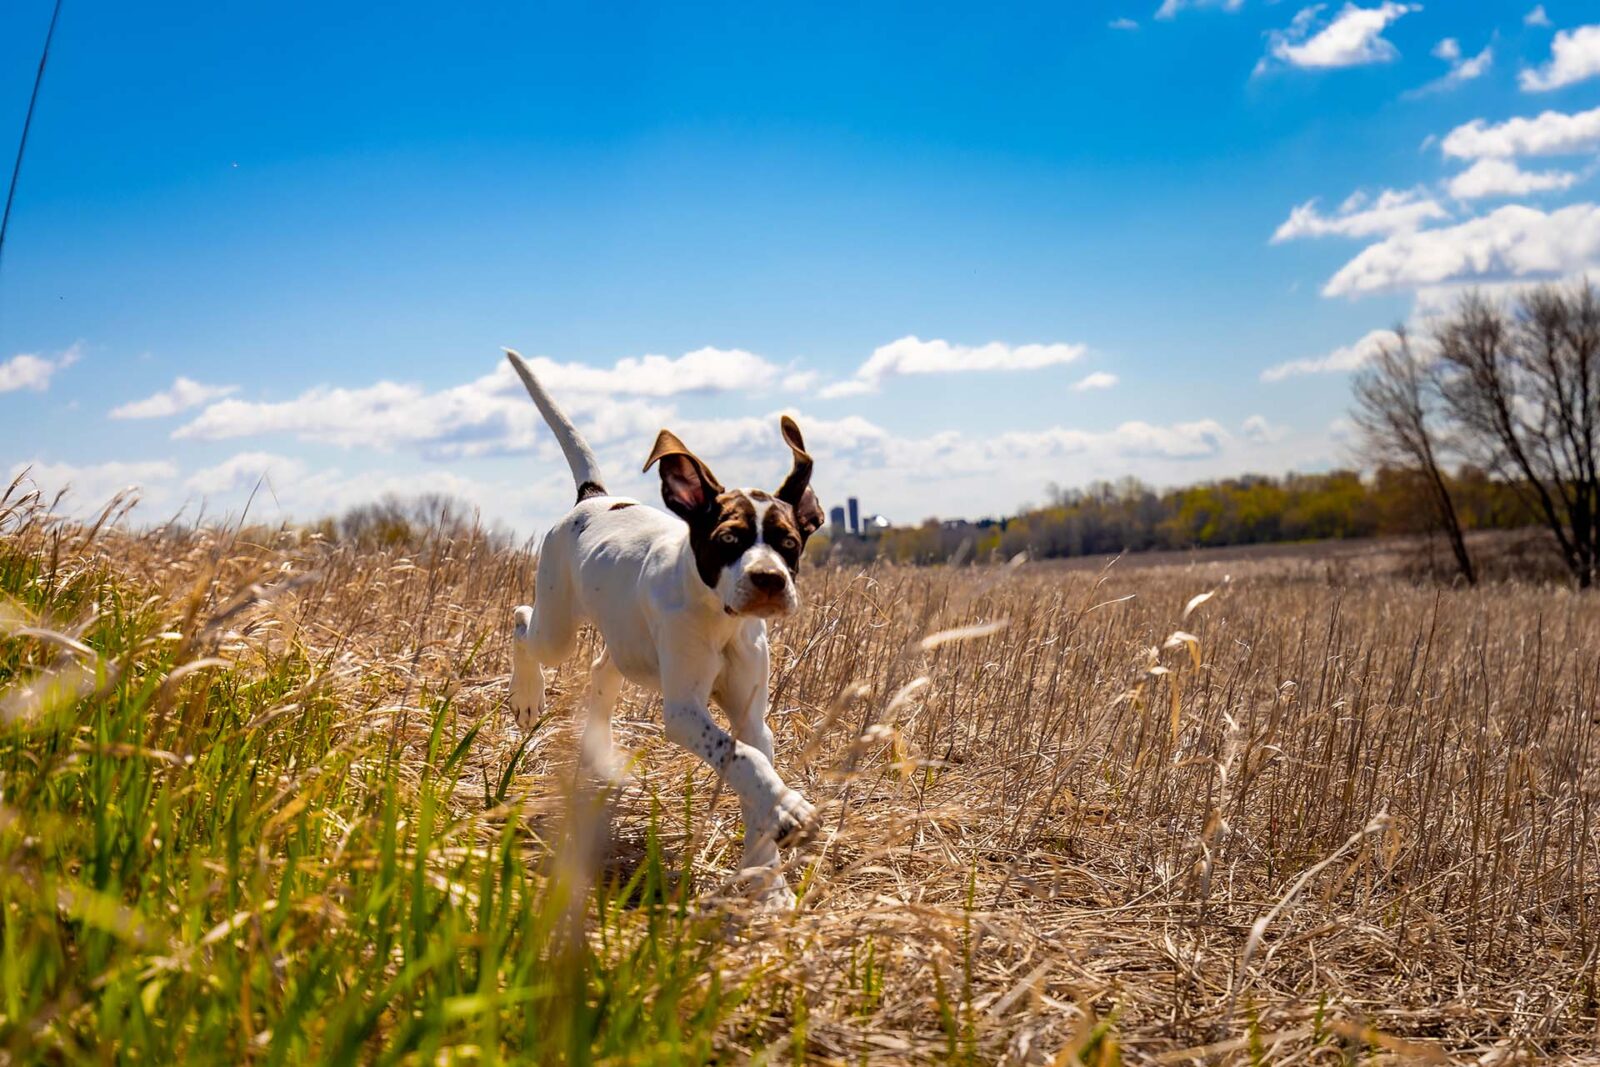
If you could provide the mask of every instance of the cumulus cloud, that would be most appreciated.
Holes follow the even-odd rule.
[[[249,490],[264,480],[275,483],[286,483],[302,477],[306,466],[296,459],[269,452],[241,452],[219,464],[196,471],[183,482],[186,488],[204,494],[219,494],[242,489]]]
[[[1440,146],[1446,155],[1465,159],[1577,154],[1600,148],[1600,106],[1587,111],[1571,114],[1548,110],[1535,117],[1517,117],[1498,124],[1488,124],[1481,118],[1454,128],[1443,140]]]
[[[561,363],[539,356],[526,360],[548,389],[562,394],[579,393],[663,397],[695,393],[762,392],[781,385],[787,388],[806,385],[807,375],[797,375],[746,350],[705,347],[674,358],[654,354],[620,359],[609,369],[573,362]]]
[[[303,441],[388,450],[400,445],[415,445],[432,458],[461,458],[532,449],[543,425],[509,365],[500,361],[492,373],[464,385],[434,391],[412,384],[383,381],[357,388],[318,386],[286,401],[261,402],[229,398],[214,401],[172,434],[179,439],[220,440],[267,435],[287,435]],[[680,395],[808,389],[815,380],[813,374],[792,371],[744,350],[705,348],[674,358],[656,355],[622,359],[609,368],[533,357],[527,361],[597,447],[619,438],[653,433],[670,410],[652,402]]]
[[[1419,190],[1384,190],[1373,200],[1357,192],[1345,200],[1334,215],[1322,214],[1315,199],[1293,208],[1287,220],[1278,227],[1270,241],[1275,244],[1299,238],[1329,236],[1366,237],[1414,231],[1425,223],[1450,218],[1449,213],[1436,201]]]
[[[1519,85],[1525,92],[1538,92],[1549,91],[1589,79],[1600,74],[1600,25],[1590,25],[1556,32],[1552,41],[1550,60],[1541,66],[1523,70],[1519,76]]]
[[[1448,73],[1416,90],[1408,92],[1406,96],[1413,98],[1450,90],[1481,76],[1491,68],[1493,63],[1493,46],[1487,46],[1475,56],[1463,58],[1459,42],[1454,38],[1444,38],[1433,49],[1432,54],[1448,63],[1450,67]]]
[[[508,364],[500,362],[492,373],[461,386],[431,392],[416,385],[383,381],[360,388],[315,387],[286,402],[254,402],[230,398],[211,403],[171,435],[176,439],[221,440],[267,435],[288,435],[302,441],[388,450],[400,445],[414,445],[433,458],[463,458],[532,449],[543,424]],[[573,391],[562,396],[562,403],[594,444],[600,445],[623,436],[652,433],[666,411],[646,401]]]
[[[1243,6],[1243,0],[1164,0],[1153,17],[1163,20],[1169,20],[1175,18],[1177,14],[1186,9],[1218,8],[1231,13],[1239,11]]]
[[[1533,172],[1522,170],[1514,161],[1500,158],[1485,158],[1477,161],[1469,168],[1449,180],[1447,188],[1450,195],[1460,200],[1468,200],[1492,197],[1512,197],[1541,192],[1566,190],[1575,184],[1579,176],[1573,172],[1557,170]]]
[[[1532,27],[1550,27],[1552,23],[1545,11],[1544,6],[1541,4],[1536,6],[1525,15],[1523,19],[1524,25]]]
[[[80,346],[75,344],[53,358],[28,353],[18,354],[0,363],[0,394],[25,389],[38,392],[47,390],[55,373],[76,363],[80,357]]]
[[[1372,330],[1353,344],[1337,348],[1323,356],[1291,360],[1268,368],[1259,375],[1263,382],[1278,382],[1290,377],[1302,375],[1344,372],[1356,369],[1368,361],[1385,345],[1397,343],[1398,337],[1391,329]]]
[[[906,336],[877,348],[851,379],[824,387],[819,395],[828,400],[874,392],[889,378],[910,375],[943,374],[980,371],[1022,371],[1070,363],[1084,356],[1087,349],[1085,345],[1064,343],[1013,345],[994,342],[979,346],[967,346],[936,339],[926,341],[914,336]]]
[[[1118,384],[1119,379],[1117,375],[1102,371],[1096,371],[1085,376],[1072,385],[1072,390],[1079,392],[1108,389]]]
[[[80,516],[98,512],[119,493],[130,490],[138,491],[148,500],[163,500],[171,481],[177,477],[178,468],[170,461],[115,461],[84,465],[35,460],[12,465],[9,472],[8,483],[26,472],[26,481],[31,482],[47,500],[65,491],[64,514]]]
[[[118,406],[110,411],[109,416],[115,419],[139,419],[165,417],[185,411],[236,392],[237,386],[211,386],[179,375],[170,389],[156,393],[143,399]]]
[[[1270,444],[1279,442],[1287,436],[1288,427],[1273,424],[1264,415],[1256,414],[1246,418],[1241,425],[1242,436],[1252,444]]]
[[[928,481],[954,476],[988,474],[1054,458],[1089,455],[1105,462],[1147,460],[1187,461],[1218,456],[1233,438],[1224,427],[1210,418],[1162,426],[1134,420],[1102,432],[1060,427],[982,435],[949,430],[918,437],[900,436],[858,415],[836,420],[818,419],[791,408],[761,416],[700,420],[678,420],[672,430],[730,484],[750,476],[750,456],[772,455],[772,480],[780,477],[789,459],[778,443],[778,416],[788,413],[801,427],[823,482],[860,478],[868,472],[889,473],[900,479]]]
[[[1419,5],[1386,1],[1376,7],[1366,9],[1348,2],[1333,19],[1313,34],[1323,5],[1307,7],[1296,14],[1288,28],[1269,34],[1268,54],[1256,67],[1257,74],[1269,68],[1272,60],[1300,69],[1332,69],[1392,61],[1399,52],[1382,34],[1389,25],[1402,16],[1421,9]]]
[[[1322,291],[1328,296],[1356,296],[1382,291],[1453,282],[1549,278],[1584,270],[1600,259],[1600,205],[1582,202],[1548,213],[1522,205],[1506,205],[1487,215],[1447,227],[1395,235],[1362,251],[1331,278]]]

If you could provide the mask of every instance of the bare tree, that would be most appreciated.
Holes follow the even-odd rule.
[[[1574,286],[1537,288],[1521,295],[1511,309],[1470,294],[1437,330],[1439,385],[1445,408],[1464,453],[1513,486],[1551,531],[1567,566],[1580,588],[1594,585],[1600,555],[1600,304],[1595,289],[1586,282]]]
[[[1396,327],[1397,341],[1383,345],[1355,378],[1353,418],[1361,432],[1363,449],[1368,460],[1379,466],[1395,466],[1415,472],[1426,488],[1433,522],[1446,535],[1461,575],[1468,584],[1475,584],[1476,575],[1466,544],[1456,505],[1441,466],[1439,441],[1435,425],[1439,398],[1437,384],[1427,365],[1415,354],[1405,327]]]

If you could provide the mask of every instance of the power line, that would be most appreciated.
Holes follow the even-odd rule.
[[[62,0],[56,0],[44,44],[22,130],[3,215],[0,219],[0,256],[3,256],[4,241],[18,184],[25,149],[53,37],[62,5]]]

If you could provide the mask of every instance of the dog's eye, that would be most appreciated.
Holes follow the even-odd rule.
[[[737,533],[732,531],[723,531],[717,538],[720,543],[727,545],[736,545],[739,541],[739,537]]]
[[[799,547],[799,543],[794,537],[785,537],[781,542],[780,547],[787,551],[796,551]]]

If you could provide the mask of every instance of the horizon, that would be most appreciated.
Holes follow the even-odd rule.
[[[8,479],[30,465],[46,493],[71,482],[77,512],[96,511],[122,485],[142,485],[141,520],[188,508],[235,515],[265,474],[252,516],[310,521],[391,492],[448,492],[527,538],[570,505],[571,475],[498,349],[520,348],[596,449],[613,491],[656,502],[654,479],[638,473],[656,429],[670,426],[731,485],[775,485],[789,461],[776,427],[780,412],[800,421],[828,507],[853,495],[896,522],[1014,516],[1058,486],[1134,477],[1158,487],[1349,467],[1348,378],[1396,323],[1420,322],[1465,289],[1573,278],[1600,265],[1600,24],[1578,3],[1277,5],[1243,0],[1152,0],[982,12],[958,9],[628,11],[300,12],[293,19],[191,5],[160,13],[67,3],[45,75],[0,268],[0,419]],[[0,15],[0,142],[15,145],[51,10],[31,0]]]

